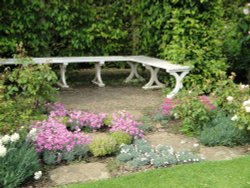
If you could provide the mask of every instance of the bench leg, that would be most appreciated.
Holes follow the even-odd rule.
[[[67,85],[65,73],[66,73],[66,70],[68,63],[62,63],[64,64],[60,64],[60,82],[58,84],[60,87],[65,88],[69,88],[69,86]]]
[[[131,71],[129,75],[124,82],[127,83],[131,81],[134,77],[138,78],[141,82],[142,81],[145,79],[139,75],[137,71],[138,64],[137,63],[127,62],[130,66],[132,68],[130,69]]]
[[[180,74],[179,74],[176,72],[170,72],[169,74],[175,77],[176,82],[175,84],[175,88],[165,97],[169,98],[173,98],[183,86],[182,81],[185,76],[189,73],[189,71],[185,71],[183,72]]]
[[[103,62],[98,62],[100,63],[96,63],[95,66],[95,72],[96,70],[95,74],[95,78],[92,80],[92,84],[93,83],[99,86],[100,87],[105,87],[105,85],[102,80],[101,73],[101,66],[105,63]]]
[[[144,84],[143,89],[153,89],[164,88],[165,86],[164,84],[159,81],[157,75],[158,77],[159,68],[154,68],[150,66],[146,66],[144,67],[150,71],[150,74],[151,76],[149,81],[145,86]]]

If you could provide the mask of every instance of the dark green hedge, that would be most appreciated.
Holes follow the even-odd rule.
[[[237,70],[245,75],[249,66],[249,37],[246,32],[249,28],[249,20],[242,13],[242,8],[246,2],[245,0],[185,0],[143,0],[139,1],[135,0],[1,0],[0,5],[1,9],[0,14],[0,57],[11,57],[15,52],[15,47],[17,43],[23,42],[29,56],[66,56],[93,55],[140,54],[160,57],[171,60],[177,63],[192,65],[194,68],[189,76],[185,81],[187,86],[194,85],[201,85],[205,91],[211,91],[214,82],[219,79],[224,79],[226,69],[230,66],[231,70]]]
[[[127,4],[126,0],[117,1],[111,0],[51,0],[2,0],[0,4],[1,9],[0,14],[0,36],[0,56],[9,57],[15,52],[15,45],[22,41],[27,51],[29,56],[51,56],[96,55],[101,55],[117,53],[129,53],[130,49],[128,39],[128,25],[125,12]]]

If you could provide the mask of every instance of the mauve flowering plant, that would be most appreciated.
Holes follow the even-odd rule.
[[[110,131],[114,132],[117,131],[122,131],[126,132],[131,135],[134,139],[140,138],[144,138],[143,131],[139,129],[139,126],[143,125],[139,122],[135,121],[132,115],[125,111],[120,111],[118,112],[113,114],[111,122],[111,127]]]
[[[94,113],[78,111],[69,111],[68,114],[68,123],[71,124],[76,125],[75,129],[80,129],[84,127],[89,127],[94,130],[99,129],[103,126],[104,126],[104,121],[107,117],[107,114],[103,113],[96,114]]]
[[[48,120],[40,121],[30,127],[37,129],[36,130],[36,135],[34,141],[34,142],[37,152],[42,153],[40,152],[49,151],[66,151],[70,152],[72,150],[77,146],[82,145],[86,145],[90,143],[90,139],[88,136],[84,135],[80,132],[72,132],[67,130],[66,126],[62,124],[56,120],[50,117]]]
[[[211,100],[208,96],[204,95],[198,97],[201,103],[209,110],[214,110],[216,108],[215,105],[213,105]]]
[[[174,108],[174,103],[172,99],[166,98],[163,104],[162,105],[161,112],[162,110],[163,115],[167,115],[168,116],[172,114],[171,112]]]
[[[166,99],[163,105],[162,106],[162,111],[165,112],[165,115],[171,116],[175,119],[180,119],[181,121],[181,126],[180,130],[184,133],[190,134],[199,132],[202,128],[212,117],[215,112],[216,106],[212,103],[214,103],[214,99],[211,97],[205,95],[201,95],[201,93],[197,88],[197,92],[195,88],[191,91],[182,91],[173,99]]]
[[[79,130],[85,127],[91,128],[93,130],[100,129],[103,125],[104,127],[104,122],[107,117],[107,114],[103,113],[96,114],[98,113],[85,112],[78,110],[67,110],[62,103],[50,103],[46,105],[49,112],[49,117],[59,120],[59,121],[63,119],[64,121],[66,118],[66,123],[74,130]]]
[[[63,104],[59,103],[47,103],[45,106],[48,112],[49,112],[49,116],[52,117],[62,117],[66,116],[68,112],[66,108],[65,108]]]

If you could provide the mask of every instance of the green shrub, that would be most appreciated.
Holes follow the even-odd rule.
[[[35,172],[39,170],[39,159],[34,147],[34,146],[28,143],[24,142],[20,142],[18,143],[10,143],[6,145],[7,151],[6,155],[4,157],[0,157],[0,187],[8,188],[12,188],[17,187],[23,183],[26,179],[32,176]]]
[[[23,98],[19,97],[15,99],[17,100],[8,100],[0,102],[1,107],[0,108],[0,133],[4,134],[7,133],[15,131],[22,126],[29,126],[31,120],[41,120],[45,118],[43,114],[44,111],[41,109],[36,109],[34,106],[34,100],[29,98]]]
[[[108,155],[113,153],[116,152],[117,148],[117,144],[115,139],[111,136],[107,135],[99,135],[101,136],[96,136],[89,145],[90,152],[95,156],[95,157]]]
[[[200,138],[200,142],[205,145],[210,146],[217,146],[221,145],[226,146],[232,146],[239,145],[243,144],[247,142],[247,134],[245,130],[241,130],[236,127],[233,121],[228,117],[222,114],[219,114],[212,122],[208,123],[206,127],[201,131]]]
[[[121,131],[119,131],[111,133],[111,137],[115,139],[114,140],[116,141],[118,147],[123,144],[130,144],[132,141],[132,136],[125,132]]]
[[[44,103],[54,100],[54,97],[57,92],[56,88],[53,87],[57,80],[55,73],[51,69],[48,65],[36,65],[32,63],[29,59],[25,58],[21,58],[16,61],[22,64],[12,70],[11,69],[7,69],[1,74],[0,79],[0,132],[7,133],[15,130],[19,127],[29,124],[30,120],[42,119],[44,111]]]
[[[199,134],[199,133],[202,129],[213,117],[216,113],[216,109],[214,105],[212,103],[213,98],[204,95],[195,88],[194,87],[194,91],[186,91],[184,90],[179,93],[176,98],[174,104],[175,102],[174,109],[170,112],[174,115],[181,119],[181,126],[180,131],[186,134]]]
[[[26,58],[20,59],[15,63],[22,64],[12,70],[6,69],[4,73],[4,94],[6,99],[15,99],[15,97],[20,96],[26,98],[30,98],[34,99],[37,105],[43,104],[48,101],[52,101],[56,92],[56,88],[52,86],[58,81],[56,75],[48,64],[39,65],[33,64],[32,60]]]

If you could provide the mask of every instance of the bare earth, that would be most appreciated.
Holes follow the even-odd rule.
[[[82,87],[75,89],[62,91],[59,96],[59,100],[69,108],[89,111],[94,112],[98,112],[113,113],[121,110],[125,110],[131,113],[136,116],[140,116],[142,112],[146,109],[154,109],[159,108],[159,105],[164,101],[164,97],[161,90],[143,90],[142,88],[138,87],[127,86],[123,87],[112,87],[108,86],[103,88],[95,87]]]

